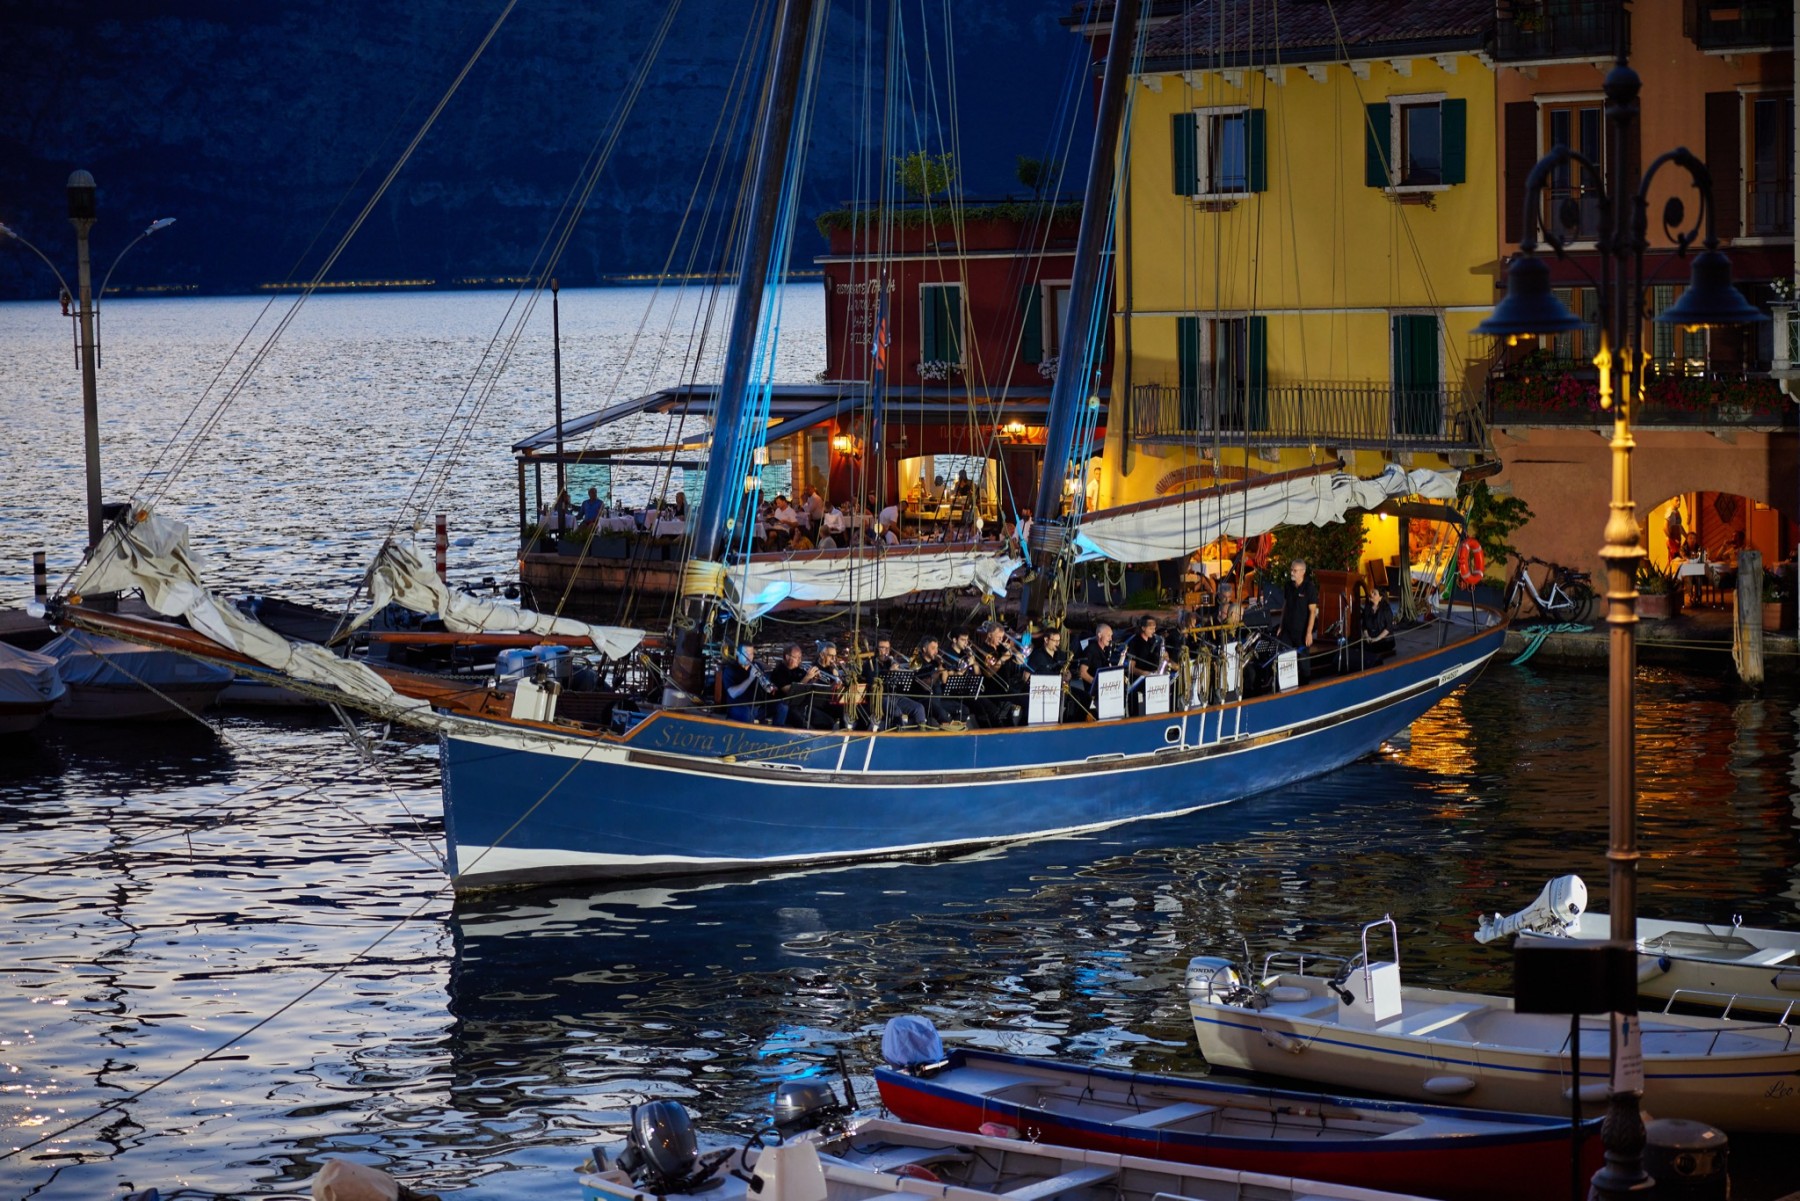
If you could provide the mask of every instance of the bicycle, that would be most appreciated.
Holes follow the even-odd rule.
[[[1516,618],[1527,596],[1543,618],[1573,623],[1585,623],[1595,601],[1595,594],[1589,573],[1581,572],[1539,559],[1521,556],[1505,595],[1505,608],[1510,615]],[[1549,569],[1545,588],[1541,593],[1531,576],[1529,565],[1540,565]]]

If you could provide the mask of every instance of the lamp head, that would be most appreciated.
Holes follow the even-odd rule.
[[[1506,295],[1490,315],[1473,330],[1477,333],[1501,337],[1572,332],[1583,328],[1582,320],[1552,293],[1548,266],[1543,260],[1530,253],[1521,253],[1513,258],[1508,267]]]
[[[97,186],[92,175],[84,170],[76,170],[68,178],[66,190],[70,218],[74,220],[93,220],[97,215]]]
[[[1749,303],[1732,283],[1729,260],[1722,251],[1710,247],[1696,256],[1692,265],[1689,285],[1676,302],[1655,317],[1655,323],[1693,328],[1768,321],[1768,317]]]
[[[177,219],[172,217],[157,218],[148,226],[144,232],[146,236],[167,228],[175,223]]]

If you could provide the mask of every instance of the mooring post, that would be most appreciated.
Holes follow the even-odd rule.
[[[1760,686],[1764,679],[1762,605],[1762,565],[1760,552],[1749,549],[1739,551],[1734,613],[1733,656],[1742,682],[1751,686]]]
[[[46,553],[42,548],[32,553],[34,598],[40,602],[47,601],[48,595]]]
[[[440,579],[447,583],[448,534],[447,515],[439,512],[435,519],[435,562],[436,572]]]

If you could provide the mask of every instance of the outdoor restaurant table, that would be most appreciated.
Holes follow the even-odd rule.
[[[1691,601],[1697,604],[1702,588],[1714,589],[1719,586],[1726,568],[1724,563],[1697,558],[1682,561],[1676,571],[1678,581],[1690,581]]]
[[[638,527],[635,519],[630,516],[609,516],[597,519],[597,526],[601,531],[616,533],[633,533],[637,531]]]
[[[674,519],[661,519],[656,522],[653,532],[653,536],[660,537],[668,536],[679,537],[684,535],[686,527],[685,521]]]

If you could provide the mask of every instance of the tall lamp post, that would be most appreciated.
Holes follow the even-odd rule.
[[[12,238],[31,251],[50,268],[65,296],[77,296],[78,354],[82,374],[87,503],[88,549],[97,545],[104,530],[98,428],[97,384],[98,324],[99,303],[112,274],[127,252],[144,238],[175,223],[175,218],[158,218],[121,250],[102,280],[100,294],[92,291],[89,234],[97,218],[97,186],[90,172],[78,170],[71,174],[66,185],[69,218],[77,234],[77,289],[72,290],[51,261],[38,247],[9,227],[0,222],[0,237]]]
[[[1644,275],[1649,187],[1661,167],[1673,162],[1689,174],[1700,201],[1691,225],[1679,197],[1668,200],[1661,217],[1662,228],[1678,255],[1684,255],[1705,227],[1703,249],[1693,260],[1689,286],[1676,303],[1655,316],[1656,323],[1694,328],[1767,320],[1733,287],[1728,259],[1717,247],[1708,169],[1684,147],[1660,154],[1638,180],[1627,180],[1626,149],[1638,115],[1639,78],[1621,55],[1603,84],[1610,170],[1562,144],[1536,163],[1527,179],[1520,251],[1509,263],[1506,296],[1475,332],[1506,338],[1577,331],[1584,323],[1552,294],[1547,264],[1536,255],[1537,218],[1546,181],[1557,168],[1577,163],[1586,178],[1598,180],[1598,225],[1600,346],[1593,360],[1599,371],[1599,402],[1613,414],[1611,502],[1601,555],[1606,565],[1609,638],[1609,879],[1612,940],[1635,943],[1637,849],[1634,746],[1636,569],[1643,556],[1631,490],[1631,409],[1641,392],[1643,369]],[[1651,1184],[1641,1165],[1645,1139],[1636,1090],[1621,1074],[1621,1028],[1635,1029],[1635,1012],[1614,1018],[1611,1053],[1614,1087],[1602,1134],[1606,1161],[1593,1180],[1593,1195],[1611,1200],[1639,1194]],[[1560,258],[1580,215],[1577,201],[1566,198],[1556,218],[1564,230],[1546,230],[1545,241]]]

